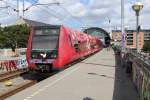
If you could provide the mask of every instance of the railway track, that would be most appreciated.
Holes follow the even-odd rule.
[[[2,82],[19,76],[22,74],[27,72],[27,70],[16,70],[18,71],[7,72],[0,74],[0,82]]]
[[[15,84],[14,80],[16,79],[20,77],[21,77],[21,75],[26,73],[28,71],[26,70],[18,70],[16,71],[8,72],[0,74],[0,86],[4,88],[2,89],[0,89],[0,100],[2,100],[20,91],[26,88],[35,84],[37,82],[34,80],[23,80],[22,78],[22,81],[18,83],[17,84],[17,79]]]
[[[29,80],[24,81],[26,82],[21,83],[18,85],[12,87],[8,89],[3,91],[4,92],[0,92],[0,100],[4,100],[4,99],[17,93],[18,92],[23,90],[37,83],[35,82],[37,81]]]
[[[4,99],[17,93],[37,83],[57,73],[57,71],[52,72],[52,73],[43,74],[39,73],[29,73],[26,71],[13,71],[15,72],[7,73],[0,74],[0,96],[0,100],[4,100]],[[19,78],[19,82],[18,80],[17,78]],[[2,86],[3,88],[2,90],[1,88]]]

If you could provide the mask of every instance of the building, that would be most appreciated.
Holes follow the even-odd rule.
[[[136,31],[132,30],[126,30],[126,34],[127,32],[126,37],[126,47],[129,48],[136,48]],[[142,49],[144,44],[144,31],[140,31],[139,34],[139,48]]]
[[[46,26],[51,24],[48,24],[41,22],[36,21],[23,18],[18,19],[15,23],[15,25],[26,24],[31,27],[38,26]]]
[[[112,41],[121,41],[122,39],[122,34],[120,30],[112,30]]]
[[[126,30],[126,48],[136,48],[136,31],[134,30]],[[140,30],[139,35],[139,45],[140,49],[142,49],[145,41],[150,40],[150,30]],[[122,35],[120,30],[113,30],[112,33],[112,40],[121,42],[122,38]]]
[[[102,42],[104,46],[106,46],[110,44],[110,38],[109,33],[104,30],[104,29],[96,27],[91,27],[86,29],[85,28],[84,32],[93,36],[95,36],[99,38]]]

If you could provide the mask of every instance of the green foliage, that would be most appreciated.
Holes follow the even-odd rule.
[[[150,39],[149,41],[145,41],[143,48],[143,51],[150,52]]]
[[[27,46],[28,36],[29,38],[30,29],[27,25],[23,24],[24,25],[15,25],[2,28],[0,28],[0,48],[11,48],[12,44],[16,44],[16,42],[18,47],[23,47],[23,48]]]

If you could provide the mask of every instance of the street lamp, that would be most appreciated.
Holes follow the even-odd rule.
[[[143,8],[143,4],[140,2],[136,2],[132,7],[132,8],[136,13],[137,18],[136,21],[136,29],[137,33],[136,34],[136,46],[137,52],[140,52],[139,43],[139,32],[138,28],[139,24],[139,13],[142,8]]]

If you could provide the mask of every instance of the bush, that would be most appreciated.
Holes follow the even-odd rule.
[[[149,41],[145,41],[143,48],[143,51],[148,52],[150,52],[150,39]]]

